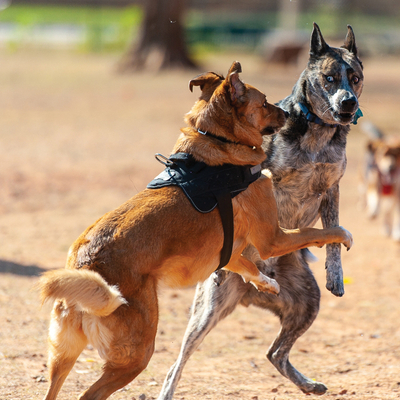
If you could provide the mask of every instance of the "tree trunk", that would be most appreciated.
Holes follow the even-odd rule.
[[[143,69],[159,70],[163,69],[182,68],[196,68],[196,64],[189,58],[184,38],[184,30],[182,24],[182,17],[184,13],[185,4],[185,0],[145,0],[145,16],[142,24],[138,43],[132,45],[119,64],[119,71],[126,72]]]

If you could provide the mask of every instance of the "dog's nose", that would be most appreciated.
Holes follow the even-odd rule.
[[[355,96],[351,96],[351,97],[343,99],[341,103],[341,105],[342,109],[350,111],[352,111],[356,108],[357,102],[357,100]]]

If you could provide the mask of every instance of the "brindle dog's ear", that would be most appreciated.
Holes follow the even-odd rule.
[[[322,35],[318,25],[314,22],[313,25],[314,27],[311,38],[310,51],[310,55],[316,56],[320,56],[326,52],[329,48],[329,47],[326,43]]]
[[[189,84],[189,88],[192,93],[193,91],[193,86],[200,86],[200,89],[203,91],[208,88],[220,83],[224,78],[221,76],[213,72],[208,72],[199,75],[191,80],[190,80]]]
[[[346,49],[352,53],[356,56],[357,56],[357,49],[355,41],[355,36],[352,27],[349,25],[347,25],[348,30],[344,43],[343,47],[342,45],[341,47]]]
[[[232,103],[235,104],[245,93],[245,86],[239,78],[239,73],[242,72],[241,65],[239,62],[235,61],[230,68],[226,80],[228,82],[230,91],[230,95]]]

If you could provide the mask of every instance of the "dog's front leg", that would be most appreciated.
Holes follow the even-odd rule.
[[[326,261],[325,265],[326,271],[326,288],[335,295],[340,297],[344,295],[343,273],[341,259],[341,245],[337,243],[327,244],[326,249]],[[324,228],[339,227],[339,185],[335,184],[328,192],[321,204],[320,213],[322,224]]]

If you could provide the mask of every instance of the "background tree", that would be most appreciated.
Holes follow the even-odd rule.
[[[122,59],[119,65],[119,71],[126,72],[143,69],[151,69],[156,70],[178,68],[196,68],[196,64],[190,59],[185,42],[185,36],[182,21],[185,9],[186,0],[145,0],[145,14],[141,27],[138,42],[134,41]]]

